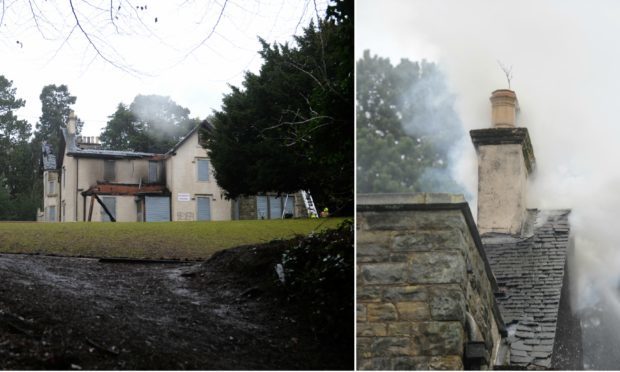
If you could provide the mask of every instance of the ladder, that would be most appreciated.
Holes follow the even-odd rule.
[[[317,210],[309,191],[307,192],[303,190],[301,190],[301,194],[306,208],[308,213],[308,217],[313,218],[311,217],[318,218],[319,216]]]

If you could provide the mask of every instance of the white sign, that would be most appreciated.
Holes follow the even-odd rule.
[[[186,202],[191,200],[190,195],[189,193],[178,193],[177,196],[177,200],[181,202]]]

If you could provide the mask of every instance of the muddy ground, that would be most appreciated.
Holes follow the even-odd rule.
[[[216,255],[205,263],[107,263],[94,259],[0,254],[0,369],[292,369],[353,369],[353,332],[350,340],[336,342],[317,334],[299,315],[300,304],[289,304],[268,286],[274,258],[282,252],[277,248],[259,251],[251,247],[239,247]]]

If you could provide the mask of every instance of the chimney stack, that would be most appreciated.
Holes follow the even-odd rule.
[[[528,178],[535,168],[535,159],[527,128],[516,127],[516,118],[518,110],[518,102],[515,92],[503,89],[494,91],[491,96],[492,110],[492,128],[472,130],[470,134],[478,156],[478,209],[477,220],[478,228],[481,234],[492,232],[516,235],[520,234],[526,215],[526,195]]]
[[[67,130],[68,134],[76,134],[76,116],[73,110],[71,110],[69,116],[67,126]]]

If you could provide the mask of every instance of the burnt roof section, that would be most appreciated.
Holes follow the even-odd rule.
[[[568,217],[570,210],[556,210],[550,211],[528,210],[528,217],[531,228],[529,236],[521,238],[503,234],[484,234],[482,238],[487,257],[496,279],[499,290],[496,297],[503,318],[507,324],[511,353],[511,365],[516,367],[535,368],[552,368],[552,355],[554,348],[562,287],[564,279],[570,231]]]
[[[516,128],[491,128],[471,130],[470,134],[473,144],[477,150],[479,146],[490,145],[515,144],[522,145],[524,159],[527,168],[530,173],[535,169],[536,161],[527,128],[523,127],[518,127]]]
[[[53,153],[53,151],[51,145],[46,142],[43,142],[42,147],[42,162],[43,170],[56,170],[57,168],[56,157]]]
[[[164,154],[147,153],[143,152],[110,150],[94,149],[83,149],[78,146],[76,141],[77,137],[75,134],[70,134],[64,127],[62,130],[67,148],[67,155],[75,157],[88,158],[113,159],[157,158],[162,156]]]

